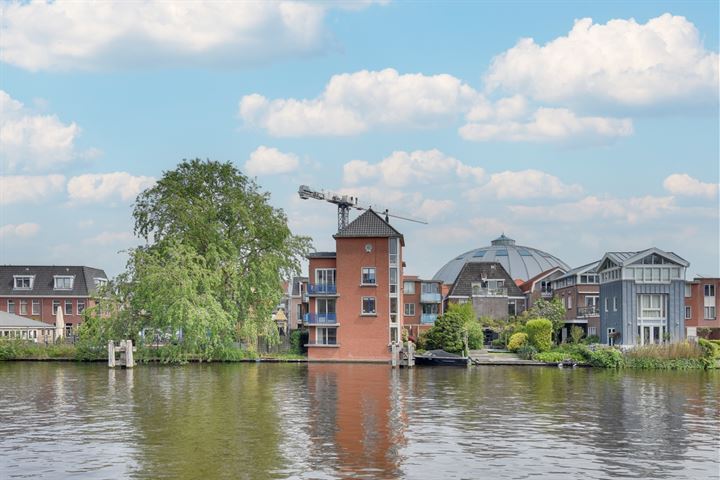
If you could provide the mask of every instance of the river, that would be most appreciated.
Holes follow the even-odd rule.
[[[145,478],[199,479],[332,478],[413,479],[475,478],[630,478],[717,479],[720,474],[720,372],[653,372],[523,367],[422,368],[397,371],[381,365],[323,364],[236,364],[188,365],[180,367],[141,366],[131,370],[111,370],[100,364],[0,362],[0,478],[92,479]]]

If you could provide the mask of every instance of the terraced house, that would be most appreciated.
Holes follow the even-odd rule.
[[[62,308],[67,336],[71,336],[76,328],[82,321],[82,314],[85,309],[95,305],[95,299],[99,288],[107,283],[107,276],[103,270],[85,266],[57,266],[5,265],[0,267],[0,310],[47,323],[51,325],[55,323],[57,310]]]
[[[599,335],[600,325],[600,296],[599,277],[595,270],[600,262],[596,261],[570,270],[552,281],[552,287],[553,295],[561,301],[565,309],[565,324],[561,331],[561,341],[566,340],[573,326],[578,326],[583,329],[586,336]]]
[[[399,341],[402,324],[403,291],[401,281],[403,274],[403,235],[372,210],[367,210],[335,234],[336,252],[319,252],[308,255],[309,263],[308,303],[309,311],[303,322],[309,331],[308,360],[391,361],[391,343]]]
[[[641,345],[666,341],[676,342],[685,338],[685,303],[684,299],[685,283],[685,273],[689,263],[674,253],[661,250],[656,247],[637,252],[608,252],[602,258],[597,269],[600,283],[600,341],[608,344]]]

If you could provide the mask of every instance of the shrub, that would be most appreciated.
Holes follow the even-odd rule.
[[[621,352],[613,348],[599,348],[591,352],[589,362],[593,367],[610,368],[620,368],[624,366],[625,360]]]
[[[552,342],[553,324],[549,320],[542,318],[530,320],[524,325],[528,336],[528,342],[540,352],[547,351],[552,347]]]
[[[570,330],[570,337],[573,343],[579,343],[585,334],[583,329],[577,325],[573,325]]]
[[[530,360],[536,355],[539,354],[537,350],[534,346],[530,345],[524,345],[518,349],[516,353],[521,359]]]
[[[468,343],[468,348],[474,350],[482,348],[484,343],[484,332],[482,326],[474,317],[465,323],[465,329],[467,333]]]
[[[665,344],[653,344],[635,347],[627,352],[626,355],[629,358],[650,358],[660,360],[691,359],[699,359],[703,357],[703,350],[696,344],[685,341],[686,342],[680,342]]]
[[[459,353],[463,351],[464,343],[463,323],[461,318],[453,315],[446,314],[439,317],[431,329],[427,330],[425,346],[426,350],[442,349],[448,352]]]
[[[716,359],[720,358],[720,342],[716,343],[699,337],[698,341],[698,345],[703,353],[703,357],[710,359]]]
[[[528,343],[528,334],[521,332],[519,332],[512,335],[509,340],[507,347],[511,352],[515,352],[521,347]]]
[[[498,338],[493,340],[492,339],[491,344],[492,346],[498,348],[505,348],[505,343],[503,339],[502,338]]]
[[[566,360],[580,361],[571,353],[559,350],[552,350],[554,351],[541,352],[536,354],[533,358],[538,361],[549,363],[557,363]]]
[[[566,345],[568,344],[561,346],[560,350],[567,353],[571,355],[573,359],[580,361],[587,362],[589,361],[592,353],[586,345],[582,344],[574,344]]]
[[[599,336],[595,335],[590,335],[583,340],[583,343],[588,344],[596,344],[600,342],[600,340]]]
[[[306,352],[306,348],[304,345],[308,343],[308,331],[299,330],[293,330],[290,334],[290,353],[301,355]]]

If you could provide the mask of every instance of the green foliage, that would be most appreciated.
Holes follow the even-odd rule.
[[[74,345],[68,344],[52,344],[46,345],[20,339],[3,339],[0,339],[0,360],[33,360],[56,359],[67,359],[72,360],[76,358],[76,349]]]
[[[550,351],[537,353],[534,357],[535,360],[547,363],[558,363],[567,360],[578,362],[583,360],[577,356],[565,351],[559,350]]]
[[[475,318],[471,318],[470,320],[466,322],[464,328],[467,333],[468,343],[468,349],[475,350],[483,348],[484,342],[484,332],[483,328],[480,324]]]
[[[600,339],[598,335],[591,335],[583,339],[583,343],[588,344],[596,344],[600,342]]]
[[[628,357],[626,360],[626,367],[636,369],[671,370],[685,370],[704,369],[709,367],[703,359],[693,358],[664,359],[649,357]]]
[[[491,341],[491,345],[496,348],[505,348],[505,342],[502,338],[498,338]]]
[[[464,337],[466,333],[465,325],[468,321],[468,313],[469,311],[472,319],[472,306],[468,304],[451,304],[447,312],[438,318],[432,328],[428,330],[425,336],[425,343],[424,348],[428,350],[439,349],[454,353],[462,353],[464,348]]]
[[[308,343],[308,332],[305,330],[301,330],[293,330],[290,334],[290,352],[297,355],[302,355],[306,353],[306,348],[304,345]]]
[[[720,342],[716,343],[716,342],[709,341],[703,338],[698,338],[698,345],[701,349],[703,353],[703,357],[710,359],[720,359]]]
[[[697,330],[697,334],[700,338],[707,339],[711,335],[712,331],[712,329],[708,327],[698,327]]]
[[[522,332],[518,332],[513,334],[510,338],[507,345],[508,350],[512,352],[516,352],[520,348],[528,343],[528,335]]]
[[[557,334],[562,328],[565,322],[566,309],[559,298],[554,298],[550,301],[540,299],[535,302],[531,308],[524,312],[524,316],[528,319],[546,319],[550,321],[552,326],[551,337]]]
[[[571,355],[573,359],[584,362],[588,362],[591,357],[591,351],[585,344],[579,343],[581,344],[566,344],[559,347],[558,350],[567,353]]]
[[[538,350],[533,346],[528,344],[519,348],[516,353],[522,359],[527,360],[531,360],[534,356],[538,354]]]
[[[576,344],[580,342],[584,336],[584,330],[580,327],[576,325],[573,325],[570,330],[570,337],[573,343],[577,343]]]
[[[543,318],[537,318],[528,321],[525,326],[525,329],[528,335],[528,342],[540,352],[548,351],[552,346],[552,339],[553,325],[550,320]]]
[[[591,352],[589,362],[591,366],[605,368],[622,368],[625,364],[625,358],[619,350],[613,348],[601,347],[603,348],[598,348]]]

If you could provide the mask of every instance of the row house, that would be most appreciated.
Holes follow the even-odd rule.
[[[421,332],[427,330],[433,326],[439,315],[443,314],[443,284],[441,280],[423,280],[416,276],[405,276],[403,279],[403,324],[408,333],[409,337],[413,340],[417,339]]]
[[[471,303],[477,318],[488,317],[495,319],[506,319],[521,314],[526,308],[526,298],[522,291],[499,262],[469,262],[464,264],[455,282],[450,289],[447,299],[447,303]]]
[[[98,289],[108,282],[107,276],[103,270],[84,266],[33,266],[3,265],[0,269],[0,310],[53,325],[56,319],[57,310],[62,308],[66,330],[66,336],[71,336],[76,328],[82,321],[82,314],[84,310],[95,305]]]
[[[531,308],[539,299],[547,300],[551,300],[553,296],[553,291],[552,286],[553,280],[563,276],[565,272],[564,268],[556,266],[538,274],[526,281],[520,283],[516,282],[526,297],[527,308]]]
[[[720,318],[718,318],[718,309],[720,309],[720,297],[718,293],[720,290],[720,278],[714,277],[696,277],[692,281],[688,281],[685,285],[685,305],[684,318],[688,337],[695,337],[704,332],[699,329],[710,329],[709,339],[720,339]]]
[[[309,332],[308,360],[380,361],[391,361],[391,345],[400,341],[402,322],[403,289],[401,283],[403,276],[402,249],[404,245],[404,236],[373,210],[367,210],[334,235],[336,252],[319,252],[308,255],[309,264],[308,303],[309,311],[303,322]]]
[[[585,336],[599,336],[600,326],[600,293],[599,276],[595,270],[599,263],[597,261],[570,270],[564,274],[554,279],[551,286],[554,297],[559,299],[565,309],[565,324],[561,331],[561,340],[566,341],[573,326],[578,326],[583,329]]]
[[[658,343],[665,341],[676,342],[685,338],[685,273],[689,263],[674,253],[661,250],[653,247],[639,252],[608,252],[601,259],[597,268],[600,284],[600,341],[608,344],[639,345]]]

